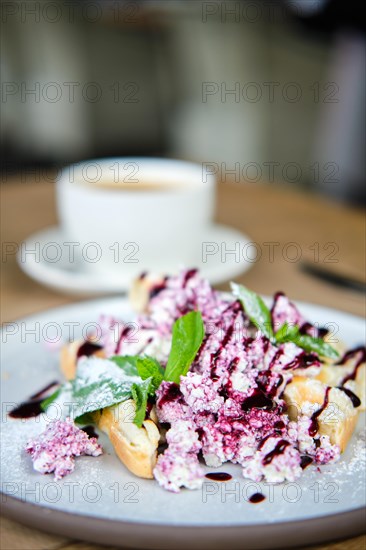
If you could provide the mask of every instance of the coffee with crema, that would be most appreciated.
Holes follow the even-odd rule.
[[[128,273],[131,278],[145,270],[167,272],[177,265],[197,265],[201,257],[201,245],[210,226],[214,209],[214,174],[203,175],[201,165],[177,160],[141,158],[97,159],[76,164],[65,169],[57,182],[58,209],[65,242],[77,242],[82,249],[98,251],[95,261],[82,259],[84,268],[109,278]]]
[[[85,185],[102,190],[111,191],[134,191],[132,192],[141,191],[147,192],[170,191],[172,192],[193,186],[188,182],[185,184],[181,182],[177,183],[173,181],[157,181],[144,179],[136,181],[115,181],[106,179],[102,179],[98,181],[89,181],[84,179],[76,182],[78,184]]]

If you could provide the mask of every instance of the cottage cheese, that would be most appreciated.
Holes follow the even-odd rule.
[[[66,475],[72,472],[75,466],[75,457],[84,455],[97,456],[102,455],[102,448],[98,444],[96,438],[89,438],[85,432],[75,426],[69,418],[64,421],[58,420],[50,423],[47,427],[45,431],[36,438],[29,441],[26,447],[26,452],[31,455],[34,469],[41,473],[54,473],[55,480],[59,480]]]

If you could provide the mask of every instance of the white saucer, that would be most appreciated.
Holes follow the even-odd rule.
[[[250,268],[254,262],[250,257],[251,250],[250,239],[244,234],[233,228],[215,224],[210,227],[205,235],[200,235],[192,245],[194,260],[188,264],[183,262],[179,265],[169,265],[158,258],[155,265],[144,266],[142,262],[123,265],[123,270],[111,272],[110,270],[104,272],[93,270],[93,265],[76,258],[70,262],[70,247],[65,245],[65,238],[60,227],[51,227],[36,233],[27,238],[22,244],[18,253],[18,264],[25,273],[37,281],[50,287],[67,293],[83,295],[121,293],[128,290],[132,279],[145,270],[160,273],[173,273],[184,267],[192,267],[199,268],[203,276],[207,278],[211,284],[219,284],[237,276]],[[201,252],[202,243],[213,243],[209,248],[210,253],[204,259]]]

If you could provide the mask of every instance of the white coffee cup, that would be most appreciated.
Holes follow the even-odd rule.
[[[58,211],[65,242],[74,243],[75,250],[82,251],[80,258],[88,268],[108,273],[129,269],[133,275],[145,270],[170,271],[183,265],[188,266],[197,264],[199,249],[197,243],[207,232],[213,217],[215,177],[205,172],[201,165],[183,161],[155,158],[126,157],[90,160],[78,163],[63,170],[57,182],[57,193]]]

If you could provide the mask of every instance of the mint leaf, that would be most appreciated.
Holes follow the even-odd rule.
[[[134,422],[138,427],[141,427],[146,415],[146,408],[149,395],[153,396],[156,390],[160,385],[163,379],[164,371],[157,360],[149,356],[114,356],[112,359],[127,375],[138,376],[142,379],[132,383],[130,390],[136,405],[136,412]],[[80,417],[76,420],[80,421]]]
[[[295,325],[289,325],[286,321],[275,334],[275,339],[277,343],[281,343],[290,342],[290,341],[295,342],[299,334],[299,327]]]
[[[49,405],[55,401],[60,394],[62,389],[62,387],[59,388],[49,396],[42,401],[40,405],[42,410],[45,411]]]
[[[112,360],[96,358],[90,358],[82,360],[78,363],[75,380],[66,383],[49,397],[42,402],[43,411],[58,397],[64,394],[65,398],[61,405],[66,406],[68,411],[72,410],[72,416],[75,422],[79,424],[94,423],[93,413],[101,409],[112,406],[131,398],[135,399],[136,407],[135,424],[141,427],[142,423],[145,418],[147,402],[149,395],[154,395],[163,378],[163,370],[160,364],[154,359],[150,357],[130,356],[115,356]],[[138,368],[141,374],[140,378]]]
[[[272,322],[270,310],[269,310],[260,296],[243,286],[235,283],[231,283],[232,294],[238,299],[239,299],[244,309],[250,320],[266,337],[272,341],[274,340],[274,336],[272,326]]]
[[[72,406],[73,416],[76,422],[79,420],[82,415],[117,404],[130,398],[132,385],[136,382],[141,382],[139,377],[126,374],[123,369],[117,366],[116,362],[98,358],[87,358],[89,359],[80,360],[77,367],[76,377],[72,384],[72,389],[70,399]]]
[[[299,347],[308,352],[314,352],[321,356],[337,359],[339,356],[338,352],[330,345],[322,340],[321,338],[315,338],[309,335],[304,335],[300,334],[298,326],[290,325],[286,322],[276,333],[275,336],[276,342],[279,344],[287,342],[293,342]]]
[[[148,398],[151,392],[152,379],[151,377],[146,379],[140,383],[134,383],[131,388],[132,398],[134,399],[136,407],[136,411],[134,419],[134,423],[139,427],[141,427],[145,418],[146,414],[146,410]]]
[[[302,335],[300,334],[293,340],[296,345],[309,352],[315,352],[320,356],[327,357],[332,359],[336,359],[340,356],[336,349],[326,342],[325,342],[320,338],[315,338],[311,336],[307,335]]]
[[[173,328],[171,349],[164,375],[165,380],[171,381],[179,384],[181,375],[186,375],[202,343],[204,336],[204,327],[201,312],[193,311],[175,321]]]
[[[152,384],[156,390],[160,385],[164,376],[164,371],[159,362],[155,359],[149,356],[145,356],[143,357],[138,357],[136,362],[138,374],[142,380],[144,380],[150,377],[152,378]]]
[[[299,327],[286,323],[277,331],[275,335],[273,334],[271,314],[261,297],[243,286],[231,283],[233,295],[240,300],[246,313],[253,324],[266,336],[273,342],[279,344],[287,342],[293,342],[299,347],[309,352],[315,352],[321,356],[337,359],[339,355],[337,351],[330,345],[319,338],[315,338],[308,335],[303,335],[299,333]]]
[[[86,425],[93,424],[95,423],[95,419],[93,413],[85,413],[77,418],[75,421],[77,423],[81,425]]]
[[[134,382],[127,382],[123,384],[113,382],[111,378],[105,380],[84,386],[80,386],[77,388],[73,387],[71,401],[74,420],[78,422],[79,418],[87,413],[93,412],[102,409],[129,399],[131,396],[131,388]]]
[[[109,360],[114,362],[117,366],[124,370],[125,373],[130,376],[136,376],[138,375],[137,366],[137,360],[140,358],[137,356],[113,356],[109,358]]]

